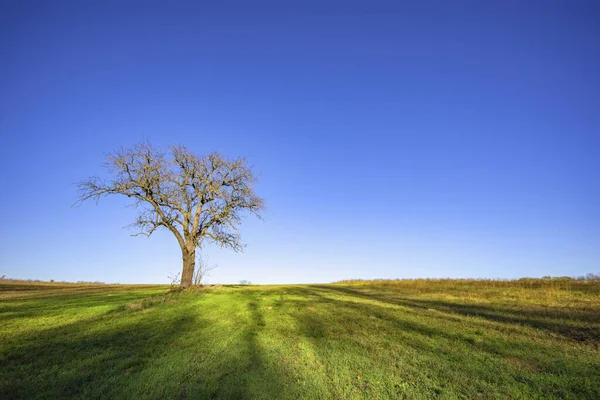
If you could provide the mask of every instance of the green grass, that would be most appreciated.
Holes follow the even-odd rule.
[[[0,282],[0,398],[66,398],[179,399],[183,398],[260,399],[321,399],[540,398],[600,399],[600,282],[571,282],[567,285],[548,282],[426,281],[356,282],[330,285],[234,286],[214,287],[195,292],[169,293],[167,286],[110,286]]]

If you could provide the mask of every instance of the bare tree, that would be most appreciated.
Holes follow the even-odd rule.
[[[197,254],[196,259],[195,271],[193,278],[193,285],[200,285],[205,283],[206,278],[211,274],[208,274],[218,266],[214,264],[209,266],[208,257]]]
[[[229,160],[216,152],[201,157],[192,153],[183,146],[172,146],[168,152],[158,151],[149,142],[143,142],[130,148],[123,148],[107,155],[104,165],[112,176],[108,181],[95,176],[77,183],[78,191],[77,204],[90,199],[97,200],[108,195],[125,195],[133,200],[133,206],[140,209],[137,219],[131,226],[138,228],[139,232],[135,234],[149,236],[160,227],[174,233],[182,252],[183,265],[180,287],[187,288],[193,284],[196,248],[201,248],[206,241],[241,252],[244,247],[237,232],[244,212],[248,211],[259,217],[264,205],[263,199],[257,196],[253,187],[256,177],[244,159]]]

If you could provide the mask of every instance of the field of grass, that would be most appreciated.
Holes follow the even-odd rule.
[[[0,398],[65,398],[180,399],[184,398],[251,399],[397,399],[463,398],[474,399],[540,398],[600,399],[600,282],[555,282],[434,281],[350,282],[328,285],[235,286],[211,287],[196,291],[168,293],[168,286],[83,285],[0,282]]]

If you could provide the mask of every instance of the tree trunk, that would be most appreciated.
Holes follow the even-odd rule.
[[[193,276],[195,268],[195,247],[192,249],[184,248],[182,249],[183,267],[180,286],[182,289],[186,289],[192,286],[193,280]]]

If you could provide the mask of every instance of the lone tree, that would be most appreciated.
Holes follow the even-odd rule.
[[[180,288],[187,288],[192,285],[194,276],[196,248],[201,248],[206,241],[238,251],[243,249],[237,230],[240,224],[243,213],[247,211],[259,217],[264,205],[263,199],[257,196],[253,187],[256,177],[244,159],[230,160],[217,153],[199,156],[190,152],[183,146],[172,146],[168,152],[158,151],[149,142],[143,142],[130,148],[123,148],[107,155],[104,165],[112,176],[108,181],[95,176],[77,183],[78,191],[77,204],[89,199],[97,200],[108,195],[125,195],[133,200],[133,207],[141,209],[137,218],[130,226],[137,227],[140,231],[133,236],[142,235],[149,236],[159,228],[167,229],[174,234],[182,251],[183,267]]]

